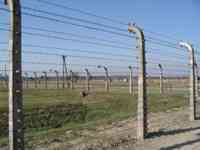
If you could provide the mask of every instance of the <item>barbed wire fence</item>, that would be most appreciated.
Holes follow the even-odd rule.
[[[187,106],[187,102],[190,101],[190,120],[196,119],[196,101],[198,97],[198,68],[199,52],[191,45],[179,44],[179,39],[140,28],[135,25],[130,25],[123,22],[77,9],[44,0],[37,0],[39,7],[35,7],[29,4],[33,2],[27,2],[23,1],[21,6],[9,0],[9,10],[2,3],[0,9],[5,18],[9,18],[7,14],[14,14],[13,22],[0,22],[0,31],[4,38],[0,41],[1,83],[1,91],[2,95],[6,93],[13,94],[16,98],[10,95],[9,108],[10,112],[20,114],[16,116],[9,114],[12,124],[8,127],[5,121],[1,136],[5,136],[9,130],[10,138],[10,149],[24,149],[24,135],[23,131],[25,127],[25,137],[28,136],[28,130],[35,128],[55,128],[58,126],[63,126],[72,120],[74,122],[88,122],[94,119],[102,119],[100,115],[92,110],[96,109],[103,114],[103,118],[111,119],[112,113],[117,114],[120,110],[126,115],[122,116],[117,116],[111,121],[116,121],[118,117],[126,118],[135,116],[137,114],[138,124],[138,133],[137,137],[140,141],[148,135],[148,112],[155,109],[152,105],[160,106],[163,105],[169,105],[173,102],[165,97],[179,97],[179,100],[174,107],[180,107]],[[12,81],[7,77],[11,74],[17,73],[13,67],[16,65],[21,66],[22,70],[20,74],[22,81]],[[15,43],[7,43],[9,32],[13,39],[22,44],[22,48],[15,48]],[[19,83],[23,89],[23,101],[20,95],[8,88],[12,86],[20,89]],[[76,13],[88,17],[76,17],[80,15],[67,15],[66,10],[72,13]],[[20,9],[23,20],[21,27],[18,19],[19,15]],[[23,56],[8,57],[8,55],[19,53]],[[21,37],[19,37],[16,29],[17,23],[20,30]],[[50,109],[54,114],[49,113],[45,114],[45,109]],[[50,11],[52,9],[58,8],[60,11],[56,12]],[[96,101],[95,98],[100,95],[100,101]],[[42,120],[37,125],[33,124],[38,120]],[[110,100],[110,95],[114,95],[114,100]],[[87,116],[88,111],[92,111],[91,116]],[[7,50],[8,44],[13,45]],[[128,26],[130,31],[135,34],[128,33]],[[43,6],[49,5],[47,10]],[[46,104],[47,108],[40,107]],[[189,48],[189,51],[184,49],[183,47]],[[2,106],[8,103],[2,102]],[[61,112],[55,112],[60,108]],[[11,99],[14,104],[10,105]],[[10,109],[15,109],[16,104],[16,110],[12,111]],[[66,29],[70,27],[70,32]],[[22,61],[17,59],[22,57]],[[13,63],[14,59],[18,63]],[[137,113],[132,111],[137,109]],[[20,121],[20,126],[16,123]],[[14,38],[12,35],[17,34]],[[6,102],[7,96],[4,97]]]

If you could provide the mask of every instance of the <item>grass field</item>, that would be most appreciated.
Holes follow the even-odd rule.
[[[66,131],[71,131],[76,132],[73,138],[80,136],[76,131],[87,128],[88,129],[95,129],[96,126],[100,125],[109,124],[113,122],[129,118],[135,116],[136,112],[137,104],[137,96],[135,96],[128,94],[128,88],[115,88],[114,90],[108,93],[104,92],[91,92],[88,96],[84,98],[80,96],[80,91],[63,89],[51,89],[47,90],[43,89],[38,90],[34,89],[24,90],[24,114],[31,114],[29,120],[37,122],[37,118],[43,120],[44,123],[49,116],[42,117],[45,113],[48,114],[50,110],[54,117],[50,123],[50,124],[58,121],[63,119],[64,120],[59,126],[55,126],[43,124],[38,126],[33,123],[33,125],[25,130],[26,142],[26,146],[30,149],[38,142],[45,142],[50,141],[51,137],[58,136],[64,136]],[[148,90],[148,98],[149,112],[153,112],[164,111],[175,108],[187,106],[188,96],[188,92],[182,91],[178,91],[165,94],[161,96],[158,88],[152,88]],[[82,107],[87,110],[84,115],[84,119],[79,120],[75,119],[71,119],[65,120],[65,115],[59,112],[62,108],[59,106],[64,106],[68,104],[80,104],[87,107]],[[1,90],[0,95],[0,112],[4,113],[8,110],[7,105],[7,90]],[[7,145],[7,136],[3,135],[0,139],[0,145]],[[40,108],[45,108],[42,113],[38,113],[34,114],[33,112]],[[77,111],[75,111],[74,114],[76,116]],[[69,139],[65,136],[66,140]]]

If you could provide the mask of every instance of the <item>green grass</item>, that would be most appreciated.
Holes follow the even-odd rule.
[[[80,136],[77,132],[82,129],[95,129],[95,127],[99,125],[103,125],[129,118],[135,116],[137,108],[137,96],[130,95],[122,89],[116,89],[110,93],[100,92],[96,92],[92,93],[85,98],[82,98],[79,93],[79,91],[63,90],[24,90],[24,112],[27,113],[27,112],[31,113],[32,109],[40,107],[51,107],[52,105],[63,104],[72,104],[81,103],[87,106],[87,113],[84,121],[75,121],[64,123],[61,127],[57,128],[34,128],[26,130],[26,143],[30,150],[34,144],[48,142],[55,137],[62,137],[67,139],[65,140],[70,140],[66,136],[65,131],[72,130],[74,136],[69,138],[72,139]],[[187,101],[188,99],[187,92],[177,92],[170,94],[165,94],[162,96],[158,93],[158,89],[151,89],[151,92],[148,92],[148,98],[149,112],[155,112],[166,111],[170,109],[182,107],[187,106]],[[7,91],[0,91],[0,112],[3,112],[7,110]],[[7,138],[3,136],[0,140],[0,145],[3,145],[7,143]]]

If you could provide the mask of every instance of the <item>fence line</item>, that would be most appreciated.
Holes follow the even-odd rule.
[[[30,89],[36,89],[38,93],[43,92],[43,90],[55,90],[56,93],[61,89],[69,89],[72,91],[80,91],[83,96],[96,90],[104,91],[112,94],[113,91],[121,91],[121,87],[134,98],[138,92],[137,101],[137,119],[138,123],[137,130],[137,136],[138,140],[143,140],[148,134],[148,94],[159,91],[160,95],[168,94],[179,91],[190,91],[190,101],[190,120],[196,120],[196,102],[199,95],[198,70],[198,59],[200,52],[196,51],[192,45],[188,43],[178,43],[180,40],[164,34],[154,32],[141,28],[134,24],[128,26],[128,24],[114,19],[73,8],[44,0],[37,0],[41,3],[62,9],[67,9],[92,17],[98,18],[111,23],[115,22],[119,26],[114,26],[107,23],[100,23],[95,21],[53,12],[42,9],[38,9],[24,5],[20,6],[20,0],[17,0],[15,4],[13,0],[8,0],[9,9],[0,6],[0,11],[6,12],[11,14],[11,23],[0,23],[0,32],[10,33],[9,51],[5,47],[0,48],[0,52],[4,52],[9,53],[9,60],[5,53],[0,59],[1,64],[6,64],[10,63],[10,67],[5,69],[0,69],[0,84],[3,89],[9,89],[9,140],[10,150],[24,149],[23,110],[23,101],[22,96],[25,95],[27,100],[32,98],[28,94],[26,97],[26,92]],[[32,18],[57,24],[74,26],[76,31],[85,29],[93,32],[94,36],[79,34],[72,32],[66,32],[52,29],[32,26],[21,25],[21,15]],[[122,40],[98,37],[99,32],[110,36],[114,36],[118,38],[125,38]],[[32,44],[38,38],[42,40],[37,43],[41,43],[46,40],[50,40],[47,46],[40,44]],[[53,45],[57,42],[64,45],[58,47]],[[48,99],[49,96],[42,95],[41,99]],[[0,45],[7,45],[7,42],[0,41]],[[178,83],[180,85],[175,85],[171,82]],[[27,39],[32,41],[28,44]],[[9,73],[9,82],[7,73]],[[21,58],[25,59],[22,62]],[[24,93],[21,92],[24,88]],[[22,36],[24,41],[22,43]],[[54,43],[51,43],[52,39]],[[188,51],[182,48],[188,49]]]

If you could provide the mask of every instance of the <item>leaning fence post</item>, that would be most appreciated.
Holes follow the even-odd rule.
[[[195,58],[194,49],[192,45],[188,43],[182,42],[181,42],[178,44],[182,47],[187,48],[190,54],[190,120],[192,121],[196,119],[196,90],[195,83],[196,85],[195,76]]]
[[[21,39],[22,41],[21,34],[21,11],[20,0],[6,0],[5,3],[9,7],[10,15],[10,29],[9,50],[10,54],[9,57],[9,62],[10,66],[9,70],[9,149],[12,150],[24,150],[24,136],[23,125],[24,127],[23,120],[23,99],[22,94],[23,96],[22,85],[22,71],[21,50]]]
[[[146,64],[145,47],[145,43],[144,34],[142,30],[138,27],[135,25],[129,25],[128,30],[129,32],[134,33],[136,34],[136,38],[140,52],[138,60],[139,61],[139,65],[138,84],[138,95],[137,118],[138,127],[137,128],[137,139],[139,140],[143,140],[147,134],[147,104],[146,87]]]
[[[134,94],[133,85],[133,69],[130,65],[128,68],[129,68],[129,94]]]

